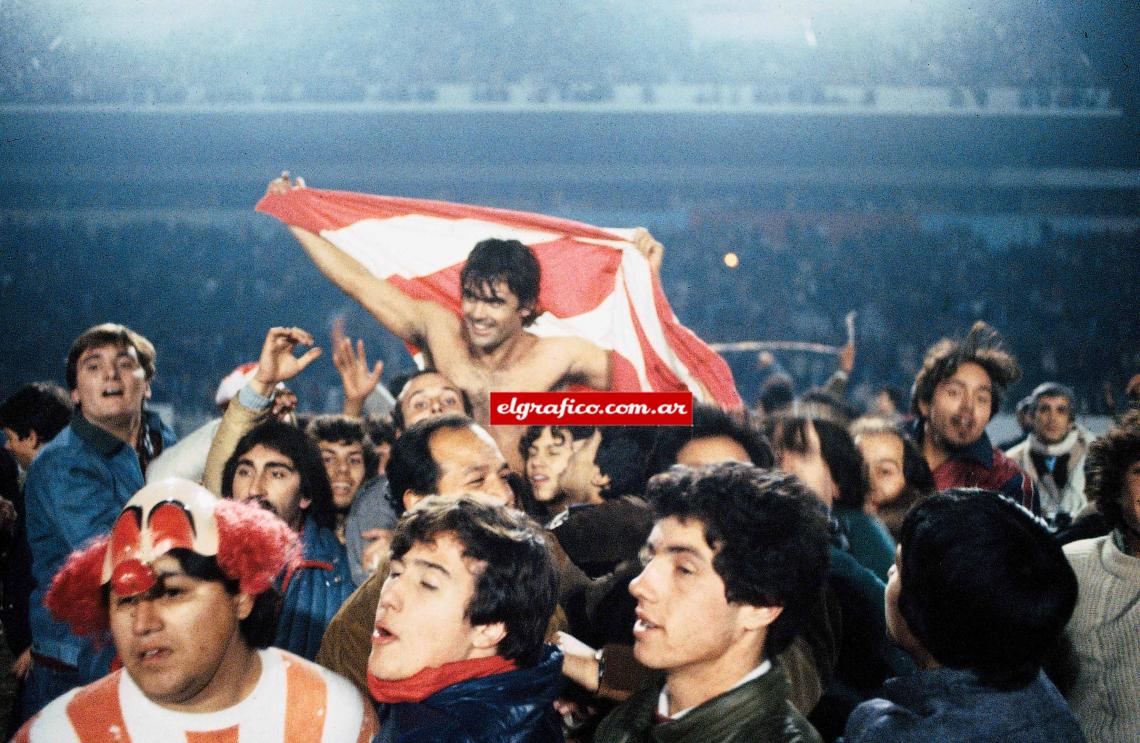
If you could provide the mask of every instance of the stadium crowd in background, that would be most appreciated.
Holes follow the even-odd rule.
[[[757,84],[773,93],[785,87],[797,103],[822,103],[824,85],[958,87],[973,90],[994,86],[1016,86],[1033,105],[1057,103],[1080,106],[1085,91],[1100,81],[1065,19],[1052,14],[1025,15],[1015,3],[993,3],[985,11],[937,6],[911,7],[914,12],[869,16],[841,4],[797,12],[778,2],[751,7],[688,11],[687,4],[648,8],[638,4],[590,2],[573,9],[556,2],[498,1],[493,9],[450,8],[412,3],[341,3],[336,14],[326,14],[301,2],[286,3],[278,13],[168,31],[160,50],[114,30],[90,34],[61,11],[24,0],[6,3],[0,12],[4,38],[0,59],[7,73],[0,81],[1,103],[77,103],[194,104],[286,102],[434,101],[445,84],[470,84],[484,103],[500,100],[507,85],[528,84],[533,101],[608,101],[615,85],[651,85],[670,82],[715,86],[727,83]],[[295,51],[289,59],[268,59],[258,44],[267,37]],[[620,40],[611,30],[637,27],[642,33]],[[442,39],[454,42],[455,55],[436,54]],[[763,11],[776,19],[760,27],[755,16]],[[460,42],[465,35],[483,40],[477,47]],[[1060,87],[1067,92],[1054,102],[1049,92]],[[708,30],[718,24],[727,28],[718,35]]]
[[[924,328],[943,320],[947,336],[913,358],[910,404],[850,394],[851,380],[875,378],[875,343],[848,343],[828,384],[799,390],[774,357],[759,405],[748,411],[696,405],[691,426],[535,426],[512,437],[517,466],[484,427],[466,388],[436,369],[393,383],[392,438],[384,459],[367,432],[387,429],[361,416],[383,370],[338,325],[332,341],[335,373],[317,381],[320,342],[300,327],[272,327],[255,362],[234,372],[204,324],[175,319],[155,343],[124,326],[104,322],[78,334],[64,364],[69,395],[42,384],[18,389],[0,407],[7,448],[19,463],[10,475],[13,507],[5,518],[5,594],[33,583],[29,658],[18,659],[13,673],[32,669],[9,719],[22,740],[94,740],[95,728],[117,724],[135,740],[169,730],[259,729],[264,740],[367,740],[416,741],[927,740],[951,730],[966,739],[1125,741],[1140,725],[1130,680],[1140,672],[1135,629],[1140,580],[1140,417],[1130,411],[1099,439],[1076,423],[1077,389],[1093,390],[1096,380],[1045,381],[1030,396],[1028,437],[1005,456],[984,431],[1023,369],[1009,339],[984,322],[957,322],[971,305],[914,318]],[[479,354],[527,336],[513,262],[480,276],[463,302],[450,370],[461,379],[481,364]],[[223,415],[180,444],[149,407],[154,385],[170,374],[186,392],[224,404]],[[822,246],[820,267],[773,249],[770,282],[784,280],[794,291],[769,303],[829,308],[809,279],[841,255]],[[171,365],[164,341],[179,328],[192,329],[214,371]],[[700,267],[675,251],[658,269],[680,304],[710,322],[679,278]],[[341,414],[312,417],[307,400],[343,402]],[[20,616],[4,626],[13,655],[24,649]],[[292,710],[324,705],[330,714],[303,721]],[[202,481],[164,479],[173,452],[178,470]],[[899,302],[909,295],[897,286],[871,302]],[[220,276],[210,291],[243,300]],[[1112,650],[1087,642],[1112,628]],[[253,291],[273,308],[274,283]],[[21,576],[21,549],[31,554],[32,576]],[[200,648],[182,644],[209,623]],[[6,258],[9,271],[41,260]],[[498,336],[481,338],[490,316]],[[899,329],[913,346],[923,333]]]
[[[849,397],[863,405],[883,383],[907,391],[922,361],[925,345],[984,316],[1002,331],[1023,372],[1024,382],[1010,390],[1019,399],[1043,381],[1058,380],[1073,389],[1076,414],[1111,415],[1127,407],[1126,382],[1137,371],[1125,350],[1140,345],[1137,323],[1119,322],[1135,308],[1129,288],[1136,277],[1135,232],[1084,235],[1049,232],[1038,242],[1015,243],[998,253],[967,228],[928,230],[909,224],[888,225],[831,240],[805,214],[801,227],[774,236],[769,228],[696,211],[690,228],[653,230],[670,251],[661,269],[662,283],[676,314],[700,337],[712,343],[774,338],[833,342],[849,309],[859,311],[859,365],[849,384]],[[115,317],[120,307],[130,307],[132,323],[172,360],[154,380],[152,398],[176,411],[175,429],[183,437],[216,412],[215,397],[221,377],[250,358],[263,339],[264,327],[284,321],[301,324],[323,338],[340,318],[366,340],[372,355],[385,360],[388,379],[412,368],[402,345],[378,329],[368,315],[319,277],[300,251],[286,249],[277,230],[266,230],[264,221],[208,226],[188,222],[71,220],[0,217],[0,300],[5,306],[38,308],[21,319],[23,332],[9,336],[4,368],[14,386],[27,380],[56,379],[68,343],[96,317]],[[343,394],[339,375],[331,365],[321,364],[292,384],[304,410],[340,413]],[[835,369],[826,358],[790,354],[781,360],[794,386],[821,384]],[[730,357],[740,393],[750,405],[760,398],[762,380],[753,362]],[[104,290],[61,299],[58,285],[92,281]],[[725,268],[721,255],[730,248],[742,259],[737,269]],[[264,323],[225,323],[220,309]],[[88,261],[84,241],[101,246],[100,261]],[[997,255],[1005,270],[988,273],[985,268]],[[265,264],[277,267],[271,280],[258,271]],[[1082,292],[1070,290],[1075,276],[1081,277]],[[150,291],[163,298],[162,305],[146,300]],[[1050,333],[1039,333],[1040,322],[1049,322]],[[755,286],[786,288],[757,293]],[[1104,386],[1112,386],[1111,408]]]
[[[0,735],[17,743],[558,743],[903,742],[1136,743],[1140,730],[1140,356],[1135,62],[1137,9],[1118,3],[897,3],[868,14],[861,4],[740,0],[652,3],[610,1],[183,3],[156,16],[148,3],[0,0],[0,306],[7,321],[0,380]],[[691,402],[689,423],[635,426],[614,418],[528,426],[492,423],[492,395],[673,388]],[[269,151],[351,188],[376,185],[407,198],[308,189],[286,172],[270,182],[254,216],[245,207]],[[719,358],[701,343],[750,346]]]

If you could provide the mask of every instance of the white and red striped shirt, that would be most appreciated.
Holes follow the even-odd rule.
[[[369,742],[379,727],[372,707],[351,683],[331,671],[275,647],[259,651],[262,666],[260,678],[252,692],[237,704],[216,712],[192,713],[169,710],[150,701],[125,671],[117,671],[89,685],[71,691],[51,703],[19,731],[12,743],[221,743],[332,743],[346,741]]]

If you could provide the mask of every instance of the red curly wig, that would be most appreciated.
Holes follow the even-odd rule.
[[[215,559],[222,574],[238,582],[240,592],[256,597],[272,586],[274,578],[299,560],[300,548],[297,535],[275,515],[257,506],[230,500],[219,500],[214,507],[213,515],[218,529],[218,553]],[[108,629],[108,610],[104,585],[101,580],[109,537],[104,536],[96,539],[83,549],[72,553],[54,578],[44,598],[44,604],[56,620],[68,623],[76,635],[98,638]]]

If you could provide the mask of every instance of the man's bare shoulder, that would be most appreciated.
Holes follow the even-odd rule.
[[[574,336],[557,336],[553,337],[538,337],[533,353],[558,353],[573,357],[588,355],[605,354],[607,351],[588,339]]]
[[[441,363],[441,359],[461,358],[465,356],[466,342],[463,337],[461,322],[455,314],[431,302],[425,301],[420,303],[420,322],[424,336],[407,339],[411,343],[422,347],[432,358],[435,364]]]
[[[551,389],[561,383],[581,383],[599,389],[608,389],[610,385],[610,352],[587,339],[579,337],[551,337],[540,339],[531,353],[533,358],[542,359],[547,368],[556,370],[560,379],[551,385]]]

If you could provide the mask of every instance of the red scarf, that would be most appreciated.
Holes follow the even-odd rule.
[[[368,687],[373,698],[382,703],[399,703],[420,702],[441,690],[459,682],[512,671],[518,669],[514,661],[496,655],[488,657],[471,659],[447,663],[442,666],[433,668],[425,668],[408,678],[396,680],[382,680],[371,674],[368,675]]]

